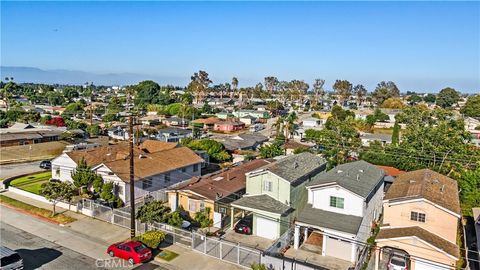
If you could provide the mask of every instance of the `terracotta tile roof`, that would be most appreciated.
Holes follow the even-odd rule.
[[[186,147],[177,147],[177,144],[151,140],[148,140],[134,148],[135,166],[135,180],[162,173],[182,168],[191,165],[205,161],[197,155],[193,151]],[[129,162],[128,158],[129,154],[127,141],[114,145],[105,146],[87,150],[67,152],[67,155],[77,163],[83,158],[89,166],[94,166],[102,164],[106,166],[125,182],[129,182]]]
[[[214,201],[218,198],[227,196],[240,190],[245,188],[246,184],[246,180],[245,173],[255,170],[270,163],[268,160],[256,159],[221,172],[201,177],[195,177],[186,185],[178,189],[195,192],[196,193]]]
[[[397,201],[400,200],[407,200],[419,198],[423,198],[441,206],[454,212],[460,215],[460,207],[457,182],[453,179],[428,169],[422,169],[401,174],[396,179],[385,195],[385,200]]]
[[[393,238],[415,236],[423,240],[453,256],[459,258],[459,249],[457,245],[450,242],[417,226],[413,226],[413,227],[382,229],[381,229],[379,233],[376,238],[377,240],[384,239],[389,239]]]
[[[400,170],[394,167],[389,166],[385,166],[377,165],[376,166],[384,171],[386,175],[390,175],[391,176],[396,177],[401,174],[405,173],[405,171]]]

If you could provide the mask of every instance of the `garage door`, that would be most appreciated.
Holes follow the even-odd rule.
[[[351,243],[344,241],[331,237],[327,237],[326,244],[325,255],[334,257],[348,261],[352,260],[351,259],[352,246]]]
[[[256,235],[262,237],[274,240],[278,238],[279,237],[278,228],[278,224],[276,221],[257,216],[256,219]]]
[[[415,260],[415,270],[446,270],[451,269],[446,266],[442,266],[429,261],[425,261]]]

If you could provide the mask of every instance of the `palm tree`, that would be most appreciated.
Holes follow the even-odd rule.
[[[275,128],[275,132],[276,132],[275,134],[277,135],[281,133],[283,133],[283,128],[284,118],[282,116],[278,116],[276,121],[273,125],[272,123],[272,129]]]
[[[235,77],[232,78],[232,84],[231,82],[232,87],[233,95],[237,89],[238,85],[238,83],[239,83],[237,78]]]
[[[298,129],[298,125],[295,123],[298,119],[298,117],[296,113],[295,112],[291,112],[284,120],[283,127],[286,141],[288,141],[296,132],[297,127]]]

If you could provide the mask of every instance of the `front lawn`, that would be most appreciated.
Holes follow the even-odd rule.
[[[25,176],[15,179],[10,182],[10,185],[17,188],[33,193],[38,194],[40,195],[41,187],[42,184],[47,182],[51,177],[51,171],[46,171],[48,172],[43,172]]]
[[[160,251],[160,253],[155,257],[166,261],[170,261],[177,257],[178,255],[177,253],[164,249]]]
[[[26,212],[39,217],[47,219],[60,224],[65,224],[70,223],[77,220],[76,219],[66,215],[62,214],[57,214],[52,217],[52,211],[42,208],[37,207],[14,199],[0,194],[0,203]]]

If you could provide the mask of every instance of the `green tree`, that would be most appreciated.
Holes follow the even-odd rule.
[[[47,99],[49,103],[49,104],[54,106],[63,104],[65,101],[65,100],[62,94],[58,92],[52,91],[46,94]]]
[[[359,149],[361,142],[359,135],[355,128],[355,123],[354,119],[350,117],[345,120],[341,120],[330,117],[329,120],[329,125],[322,130],[318,130],[308,129],[305,133],[305,139],[315,142],[319,146],[328,162],[330,168],[340,164],[345,163],[349,157],[359,152]]]
[[[283,120],[283,125],[284,135],[287,142],[291,137],[293,135],[296,133],[296,129],[298,129],[298,125],[296,122],[298,119],[298,117],[295,112],[290,112]]]
[[[381,106],[382,108],[397,109],[402,109],[406,106],[400,98],[388,98],[383,102]]]
[[[333,86],[333,88],[338,96],[339,96],[339,102],[341,106],[343,106],[345,100],[348,100],[352,93],[352,84],[347,80],[336,80]]]
[[[206,208],[202,210],[195,213],[195,215],[194,220],[199,224],[201,228],[205,228],[209,227],[213,224],[213,220],[208,217],[210,217],[211,209],[212,208],[207,207]]]
[[[71,103],[66,106],[64,111],[61,115],[74,116],[83,114],[84,110],[83,109],[84,106],[78,102],[73,102],[75,103]]]
[[[467,100],[464,107],[462,107],[461,112],[462,113],[466,116],[469,117],[480,117],[480,95],[476,95],[474,96],[470,96]]]
[[[475,170],[466,170],[462,172],[458,179],[458,183],[460,191],[460,198],[462,209],[464,215],[472,216],[472,208],[480,206],[480,166]]]
[[[260,147],[260,157],[263,158],[271,158],[285,154],[284,153],[284,151],[282,147],[282,144],[275,142],[269,145],[265,145]]]
[[[93,125],[88,126],[86,130],[90,135],[90,136],[95,137],[99,135],[101,130],[99,125],[95,124]]]
[[[168,219],[167,223],[172,226],[179,228],[181,228],[183,222],[183,218],[182,218],[180,213],[178,210],[174,212],[168,217]]]
[[[396,121],[393,128],[392,137],[392,145],[398,145],[400,140],[400,126]]]
[[[430,93],[426,95],[423,99],[426,103],[428,103],[432,104],[436,102],[436,95]]]
[[[202,102],[207,93],[207,91],[209,86],[212,82],[209,78],[209,76],[207,72],[200,70],[199,72],[195,72],[193,76],[191,76],[191,81],[187,88],[193,95],[194,97],[194,102],[197,104]]]
[[[373,99],[375,100],[378,105],[382,104],[383,102],[389,98],[395,97],[399,97],[400,96],[400,92],[398,88],[394,82],[390,81],[387,82],[383,81],[379,83],[375,89],[372,94]]]
[[[74,98],[78,98],[79,97],[79,93],[77,89],[74,87],[65,87],[62,91],[65,98],[71,102]]]
[[[420,97],[420,96],[416,94],[412,94],[408,99],[408,100],[411,105],[415,105],[421,102],[422,101],[422,97]]]
[[[437,96],[436,100],[436,104],[441,107],[444,108],[449,108],[453,105],[457,103],[459,101],[460,97],[459,93],[454,89],[449,87],[442,89]]]
[[[160,86],[155,82],[151,80],[145,80],[147,81],[143,81],[138,84],[133,86],[132,89],[134,91],[135,95],[135,105],[136,105],[143,108],[144,107],[148,104],[157,103],[160,90]]]
[[[356,96],[357,102],[357,107],[361,105],[362,104],[367,93],[367,91],[363,85],[359,84],[353,88]]]
[[[53,208],[52,216],[56,216],[56,205],[58,202],[63,200],[69,202],[71,201],[77,190],[75,186],[74,186],[69,182],[64,182],[50,181],[42,185],[41,193],[48,201],[52,202]]]
[[[169,217],[170,209],[165,202],[159,201],[150,201],[141,206],[137,212],[136,219],[138,219],[143,223],[149,223],[158,222],[163,223],[167,222]]]
[[[226,152],[225,149],[224,145],[214,140],[208,139],[202,139],[200,140],[186,140],[182,141],[182,145],[183,144],[190,148],[194,150],[202,150],[206,151],[209,156],[215,160],[220,162],[224,162],[229,160],[231,159],[231,155]]]
[[[371,126],[375,124],[375,122],[385,122],[389,120],[390,119],[388,115],[384,113],[379,109],[375,109],[375,110],[373,115],[369,115],[366,117],[366,121],[368,125],[372,125]]]
[[[87,164],[85,160],[83,158],[79,160],[79,161],[76,168],[72,174],[73,183],[77,188],[90,186],[94,181],[102,178],[101,176],[96,174]]]

